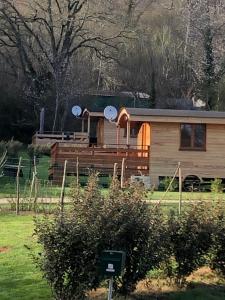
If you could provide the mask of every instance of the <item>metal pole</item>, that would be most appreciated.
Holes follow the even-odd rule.
[[[113,277],[111,277],[109,281],[109,287],[108,296],[108,300],[114,300],[112,299],[113,289]]]

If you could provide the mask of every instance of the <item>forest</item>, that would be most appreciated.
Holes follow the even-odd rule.
[[[169,99],[179,99],[184,102],[188,99],[200,99],[205,102],[207,110],[225,110],[225,0],[41,0],[0,0],[0,139],[18,139],[23,142],[30,142],[32,134],[39,126],[39,114],[42,107],[46,109],[46,128],[51,131],[63,130],[68,112],[68,106],[75,96],[86,92],[100,93],[104,91],[116,92],[127,91],[134,93],[142,92],[149,95],[149,107],[157,107],[160,103],[169,108]]]

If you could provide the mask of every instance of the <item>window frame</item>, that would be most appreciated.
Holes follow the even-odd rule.
[[[207,124],[203,123],[180,123],[180,145],[179,150],[182,151],[206,151],[206,142],[207,128]],[[190,125],[191,127],[191,146],[189,147],[185,147],[181,145],[182,131],[182,125]],[[205,127],[204,142],[204,143],[203,147],[196,147],[194,146],[195,142],[195,127],[199,125],[201,125]]]

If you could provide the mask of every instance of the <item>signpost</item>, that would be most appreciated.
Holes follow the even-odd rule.
[[[101,257],[100,270],[102,276],[108,278],[109,278],[109,283],[108,300],[112,300],[113,286],[113,280],[115,276],[120,276],[122,273],[124,269],[125,265],[125,261],[126,253],[122,251],[106,250],[102,253]]]

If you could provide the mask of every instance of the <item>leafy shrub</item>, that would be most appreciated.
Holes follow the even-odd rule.
[[[0,141],[0,154],[2,154],[7,148],[8,156],[9,156],[13,158],[19,157],[18,156],[19,151],[21,151],[23,147],[23,145],[22,143],[18,141],[11,140],[9,141]]]
[[[167,263],[166,267],[167,275],[174,278],[176,283],[179,285],[183,285],[187,276],[188,276],[196,269],[204,264],[205,260],[205,256],[208,252],[211,246],[212,240],[212,234],[214,226],[213,214],[210,213],[211,208],[205,204],[201,203],[192,206],[179,216],[171,216],[169,220],[169,234],[170,238],[168,246],[168,250],[170,247],[170,258]]]
[[[142,201],[145,197],[145,192],[142,185],[136,184],[131,186],[126,190],[120,190],[119,185],[117,181],[113,181],[107,198],[102,209],[101,224],[102,233],[101,234],[101,241],[103,249],[109,249],[122,250],[126,252],[126,258],[125,271],[123,275],[115,281],[115,290],[122,295],[127,295],[134,291],[137,282],[145,277],[148,271],[158,266],[163,257],[163,246],[164,222],[160,210],[157,208],[151,208]]]
[[[108,195],[102,196],[98,186],[98,178],[96,174],[90,175],[87,187],[83,191],[76,183],[72,189],[71,194],[73,201],[73,208],[65,210],[63,217],[57,215],[52,219],[46,219],[36,222],[35,231],[38,238],[38,242],[43,246],[43,251],[37,262],[52,287],[56,299],[84,299],[87,291],[100,285],[102,279],[98,273],[98,261],[103,250],[124,250],[127,256],[126,261],[125,271],[123,275],[115,280],[115,288],[117,292],[126,295],[133,291],[138,281],[144,278],[147,272],[158,265],[163,256],[162,235],[166,233],[163,227],[164,223],[159,208],[151,209],[142,201],[145,196],[143,188],[137,185],[131,186],[126,190],[120,190],[118,182],[113,181]]]
[[[66,210],[63,215],[57,214],[52,218],[46,218],[42,220],[36,220],[35,227],[35,233],[38,239],[38,243],[42,245],[43,249],[42,253],[36,259],[37,264],[43,272],[53,291],[55,299],[66,300],[80,300],[85,299],[86,291],[97,287],[98,281],[96,280],[99,242],[99,238],[98,222],[97,216],[101,201],[101,197],[95,181],[92,176],[84,193],[79,187],[73,190],[74,204],[73,210]]]
[[[224,205],[220,202],[216,204],[216,215],[214,216],[215,224],[213,234],[213,240],[210,255],[210,264],[211,268],[218,272],[221,276],[225,278],[225,218]]]
[[[215,178],[217,179],[213,179],[215,180],[211,182],[211,192],[216,193],[222,193],[223,191],[223,187],[222,180],[218,178]]]
[[[34,156],[38,157],[42,155],[50,155],[50,153],[51,147],[47,145],[36,145],[30,144],[29,146],[28,144],[27,150],[28,154],[31,159],[33,159]]]
[[[168,188],[171,182],[172,178],[173,177],[164,177],[160,182],[160,189],[165,190],[165,192]],[[170,192],[177,191],[179,186],[178,180],[175,178],[172,183],[169,189]]]

